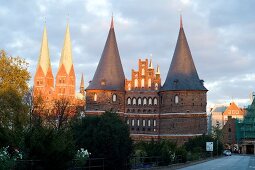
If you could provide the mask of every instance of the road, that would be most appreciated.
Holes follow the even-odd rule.
[[[181,169],[182,170],[255,170],[255,156],[251,155],[231,155],[233,156],[229,156],[223,157],[205,162],[198,164],[186,167]]]

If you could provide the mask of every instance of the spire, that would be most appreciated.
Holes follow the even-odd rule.
[[[113,29],[114,29],[114,20],[113,15],[112,13],[111,24],[110,28]]]
[[[92,81],[90,83],[86,90],[90,90],[95,89],[102,90],[117,90],[124,91],[124,85],[125,79],[124,72],[122,66],[117,44],[115,34],[113,27],[113,19],[112,17],[111,25],[105,45],[104,49],[102,53],[101,58],[98,65]]]
[[[45,23],[44,27],[42,40],[40,53],[37,67],[37,70],[40,65],[44,73],[44,75],[46,75],[49,68],[51,68],[50,56],[49,53],[48,43],[47,32],[46,25]]]
[[[149,68],[149,69],[153,69],[152,60],[153,59],[150,59]]]
[[[80,86],[82,88],[83,87],[84,89],[84,83],[83,72],[82,74]]]
[[[157,65],[156,76],[158,74],[159,76],[160,72],[160,68],[159,65]]]
[[[203,84],[202,80],[200,80],[195,67],[189,47],[182,25],[182,16],[180,19],[180,28],[178,37],[177,42],[172,60],[167,76],[166,80],[162,88],[161,89],[162,91],[169,90],[207,90],[203,85]]]
[[[61,55],[60,63],[59,64],[59,69],[63,63],[67,73],[69,74],[70,71],[73,64],[72,59],[72,53],[71,40],[70,35],[69,22],[67,22],[67,24],[65,36],[64,43]]]
[[[183,28],[182,18],[182,14],[180,14],[180,28]]]

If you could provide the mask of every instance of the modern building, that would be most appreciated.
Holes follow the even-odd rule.
[[[112,19],[110,28],[102,55],[93,78],[86,90],[86,115],[99,115],[107,111],[114,111],[124,118],[129,125],[131,133],[131,137],[135,140],[170,139],[176,140],[180,144],[188,140],[189,138],[207,133],[207,116],[206,112],[207,98],[207,89],[204,87],[203,82],[199,77],[191,54],[187,40],[185,35],[181,17],[180,22],[180,28],[176,46],[170,67],[165,82],[161,85],[159,66],[155,72],[151,62],[139,60],[139,64],[138,71],[132,70],[132,75],[131,80],[125,80],[125,76],[123,70],[120,56],[115,35],[113,19]]]

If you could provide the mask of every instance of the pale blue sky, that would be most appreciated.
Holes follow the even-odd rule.
[[[130,78],[132,68],[137,69],[138,58],[146,58],[152,56],[154,67],[159,63],[161,70],[163,84],[173,55],[179,29],[179,15],[182,10],[184,28],[200,79],[203,79],[208,90],[208,107],[221,103],[229,103],[232,99],[240,105],[249,105],[249,94],[255,90],[255,12],[255,1],[239,0],[198,0],[194,1],[188,0],[164,0],[160,1],[150,0],[40,0],[12,0],[8,1],[0,0],[0,48],[6,50],[8,54],[15,56],[18,55],[26,59],[30,64],[30,70],[33,77],[37,63],[45,17],[47,27],[50,53],[54,75],[56,74],[62,48],[68,15],[69,19],[73,51],[73,57],[77,79],[75,83],[80,84],[81,72],[84,76],[86,85],[92,78],[103,49],[108,33],[111,15],[114,14],[115,22],[115,30],[123,66],[126,78]]]

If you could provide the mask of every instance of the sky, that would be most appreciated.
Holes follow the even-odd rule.
[[[184,29],[200,79],[203,79],[208,90],[208,109],[216,104],[222,104],[234,101],[240,106],[247,106],[250,102],[250,95],[255,89],[255,9],[254,11],[255,1],[247,0],[198,0],[194,1],[188,0],[163,0],[159,1],[151,0],[38,0],[10,0],[6,1],[0,0],[0,49],[4,50],[10,55],[25,58],[29,65],[32,78],[29,85],[32,85],[41,45],[43,28],[46,21],[50,54],[54,75],[56,75],[62,49],[67,21],[69,21],[71,34],[73,59],[76,75],[76,84],[79,85],[82,72],[84,74],[85,86],[92,79],[105,44],[110,25],[111,16],[114,15],[115,31],[123,67],[126,78],[131,79],[131,69],[138,69],[138,59],[152,58],[154,68],[159,63],[163,85],[171,62],[175,47],[179,30],[180,13],[182,13]]]

